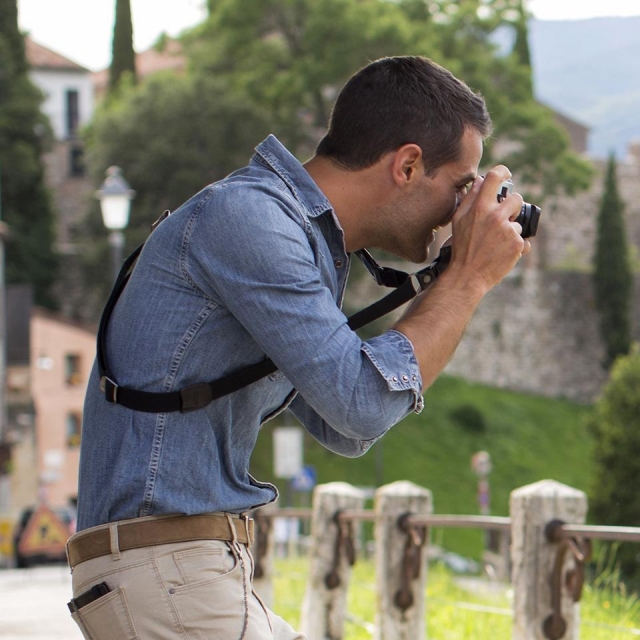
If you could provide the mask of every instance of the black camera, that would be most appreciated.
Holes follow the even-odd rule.
[[[527,238],[532,237],[536,235],[541,210],[538,206],[525,202],[522,206],[521,210],[515,221],[521,225],[522,229],[521,238]],[[500,202],[512,192],[513,184],[511,180],[505,180],[500,186],[497,195],[498,202]]]

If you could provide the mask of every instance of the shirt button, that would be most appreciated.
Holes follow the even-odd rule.
[[[334,264],[336,268],[340,268],[344,265],[343,264],[342,260],[336,259],[338,260],[335,260]]]
[[[403,375],[402,378],[403,381],[406,382],[410,379],[409,378],[407,375]]]
[[[392,378],[393,382],[398,382],[398,378],[396,376],[392,376],[394,377]]]

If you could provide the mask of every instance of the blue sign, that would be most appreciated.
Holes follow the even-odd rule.
[[[308,465],[302,467],[291,479],[291,486],[294,491],[303,492],[312,491],[316,484],[316,472],[313,466]]]

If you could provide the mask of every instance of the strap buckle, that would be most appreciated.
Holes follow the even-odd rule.
[[[118,402],[117,398],[118,386],[115,382],[106,376],[102,376],[100,380],[100,388],[104,395],[106,400],[111,403],[116,403]]]
[[[213,399],[213,393],[210,384],[206,383],[199,383],[191,385],[180,390],[181,404],[181,412],[187,412],[202,408],[208,405]]]

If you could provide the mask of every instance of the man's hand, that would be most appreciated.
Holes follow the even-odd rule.
[[[501,183],[512,176],[506,167],[500,165],[490,170],[484,178],[478,177],[460,205],[452,220],[452,259],[447,271],[475,281],[487,291],[497,284],[510,272],[522,255],[529,253],[531,246],[529,241],[521,238],[522,228],[520,224],[514,221],[519,214],[523,204],[522,196],[515,193],[506,197],[502,202],[498,202],[497,195]]]

